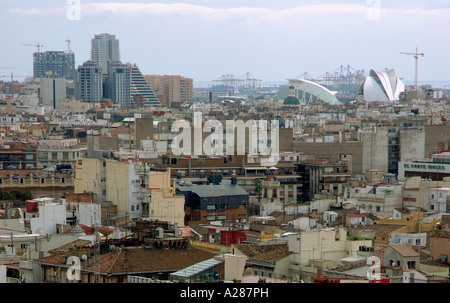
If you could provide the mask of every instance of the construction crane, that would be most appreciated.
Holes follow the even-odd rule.
[[[41,42],[36,43],[38,44],[20,44],[22,45],[29,46],[33,46],[37,47],[38,54],[40,51],[40,47],[44,47],[45,46],[39,43]]]
[[[14,77],[17,77],[15,78],[20,77],[24,77],[22,78],[30,77],[30,75],[13,75],[13,73],[11,73],[10,78],[11,78],[11,82],[15,81],[14,80]]]
[[[418,50],[416,46],[416,51],[415,53],[401,52],[401,54],[409,55],[413,55],[415,59],[415,90],[418,91],[418,57],[421,56],[423,57],[424,55],[424,53],[418,53]]]

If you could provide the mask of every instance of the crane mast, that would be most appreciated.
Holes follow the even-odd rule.
[[[424,56],[424,53],[418,53],[418,49],[416,46],[416,51],[415,53],[405,52],[401,52],[401,54],[409,55],[413,55],[415,59],[415,90],[418,91],[418,60],[419,56]]]

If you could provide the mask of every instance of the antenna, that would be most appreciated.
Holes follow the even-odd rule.
[[[70,54],[71,52],[70,47],[70,43],[71,41],[69,37],[67,40],[64,41],[68,43],[68,48],[67,53]]]
[[[418,49],[416,46],[416,51],[415,53],[401,52],[401,54],[409,55],[413,55],[415,59],[415,90],[418,91],[418,57],[421,56],[423,57],[424,55],[424,53],[418,53]]]

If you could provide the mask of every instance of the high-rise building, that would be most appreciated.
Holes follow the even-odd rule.
[[[113,101],[111,102],[117,103],[121,105],[121,107],[128,108],[134,107],[134,103],[131,97],[131,68],[129,65],[123,64],[119,61],[117,61],[108,63],[107,88],[107,97]]]
[[[75,70],[75,57],[74,53],[67,53],[63,51],[48,51],[44,52],[35,52],[33,55],[33,77],[40,78],[44,78],[48,72],[51,72],[53,76],[69,79],[73,79]]]
[[[115,37],[115,35],[111,35],[106,33],[101,34],[97,35],[91,40],[91,60],[97,63],[102,69],[104,73],[107,73],[108,63],[111,62],[120,61],[119,42]]]
[[[47,77],[45,78],[40,78],[40,94],[39,94],[42,99],[42,103],[46,106],[50,106],[54,109],[58,109],[62,103],[66,100],[66,78],[57,78]]]
[[[163,104],[168,107],[175,107],[182,103],[187,102],[191,102],[193,94],[193,79],[184,77],[179,75],[146,75],[145,78],[150,86]]]
[[[79,66],[77,71],[77,75],[75,81],[75,96],[77,99],[81,99],[85,102],[93,102],[100,101],[103,97],[103,80],[102,69],[94,62],[89,60],[83,63],[83,65]]]
[[[131,68],[131,96],[133,99],[136,106],[140,106],[144,107],[149,106],[160,106],[161,103],[156,95],[145,79],[139,68],[135,65],[128,64]],[[144,99],[138,105],[136,101],[142,98]],[[140,98],[138,97],[143,96]]]

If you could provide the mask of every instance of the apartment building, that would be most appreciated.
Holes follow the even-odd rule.
[[[60,136],[50,136],[49,139],[43,139],[39,141],[37,150],[36,151],[36,168],[54,168],[58,165],[63,165],[69,169],[74,169],[77,165],[78,161],[87,155],[87,146],[83,144],[80,144],[79,139],[67,139]]]
[[[185,224],[190,225],[205,224],[214,221],[229,221],[236,222],[247,218],[247,211],[249,200],[249,194],[237,184],[237,178],[234,174],[230,180],[222,180],[222,176],[217,174],[213,174],[210,179],[210,184],[205,184],[204,180],[200,184],[196,184],[191,181],[180,179],[176,179],[176,187],[177,191],[184,195],[186,199],[185,204]]]
[[[144,77],[159,99],[161,104],[170,107],[179,107],[183,103],[187,102],[191,102],[193,98],[193,79],[184,77],[179,75],[145,75]]]
[[[142,207],[142,217],[160,221],[167,221],[173,224],[177,224],[178,227],[185,227],[185,214],[184,210],[185,202],[185,196],[176,193],[176,187],[171,183],[170,171],[162,172],[158,172],[150,171],[148,177],[147,197],[150,199],[144,199]]]
[[[142,74],[139,68],[136,64],[132,65],[128,64],[131,69],[131,95],[134,103],[136,107],[161,106],[161,103],[155,93],[150,86]]]
[[[345,198],[355,203],[363,210],[376,215],[387,214],[391,214],[395,208],[402,206],[402,185],[398,184],[387,184],[379,183],[381,184],[361,185],[350,185],[346,187],[345,194]]]
[[[334,267],[343,264],[342,259],[349,257],[357,257],[360,251],[360,247],[373,247],[372,240],[361,240],[347,239],[347,229],[342,228],[329,228],[317,230],[303,231],[297,234],[288,235],[288,243],[289,249],[293,254],[291,258],[290,272],[292,276],[297,275],[304,276],[306,271],[311,267],[328,268]]]
[[[108,201],[117,206],[117,215],[126,215],[132,218],[142,218],[143,202],[147,198],[148,176],[148,167],[139,162],[129,160],[124,162],[114,160],[89,158],[82,159],[76,169],[76,176],[74,193],[92,193],[94,198],[94,203],[104,203]]]
[[[42,78],[46,76],[46,74],[50,72],[52,75],[68,79],[73,79],[74,75],[75,67],[75,56],[73,52],[69,53],[62,51],[48,51],[44,52],[37,52],[33,54],[33,77],[38,78]]]
[[[103,71],[101,67],[95,62],[89,60],[80,65],[77,70],[75,81],[75,98],[80,99],[84,102],[88,102],[89,103],[101,101],[103,97],[103,77],[102,75]]]
[[[302,184],[302,197],[303,201],[309,201],[313,199],[316,194],[328,195],[332,198],[336,196],[343,196],[347,181],[352,177],[352,173],[349,169],[349,165],[347,161],[325,161],[327,160],[320,161],[316,160],[297,164],[297,172],[301,177],[300,181]]]
[[[91,39],[91,60],[97,64],[103,71],[105,73],[107,72],[108,64],[109,62],[118,61],[120,60],[119,40],[113,35],[107,33],[104,33],[93,36],[95,37]]]
[[[129,108],[134,107],[134,104],[131,93],[132,69],[130,65],[123,64],[119,61],[108,62],[107,70],[106,89],[106,97],[112,100],[113,103],[120,104],[121,107],[125,108]]]
[[[450,202],[450,178],[444,177],[442,181],[434,181],[428,178],[422,178],[419,176],[413,177],[406,178],[403,190],[403,205],[407,207],[419,207],[428,211],[433,212],[444,213],[448,211]]]
[[[40,98],[42,98],[42,103],[44,106],[48,106],[54,109],[59,109],[66,99],[66,78],[60,78],[46,77],[44,78],[40,78]]]

